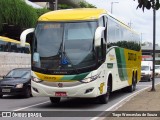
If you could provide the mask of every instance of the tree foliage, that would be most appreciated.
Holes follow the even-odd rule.
[[[0,31],[2,30],[3,26],[3,25],[8,24],[8,25],[12,25],[16,26],[20,28],[27,28],[35,26],[36,22],[38,17],[45,13],[49,11],[50,10],[44,9],[36,9],[25,3],[25,0],[0,0]],[[95,6],[86,2],[80,2],[79,5],[80,7],[85,8],[95,8]],[[59,6],[57,6],[61,9],[66,9],[71,8],[73,7],[65,4],[59,4]]]
[[[145,8],[149,10],[150,9],[152,8],[158,10],[160,7],[160,5],[159,0],[138,0],[138,4],[137,8],[142,8],[143,12]],[[136,0],[134,0],[134,1],[135,1]]]
[[[12,25],[17,25],[23,28],[24,27],[33,26],[36,22],[37,15],[35,11],[35,9],[28,5],[22,0],[0,0],[0,23],[3,23],[0,25],[1,29],[4,22],[5,23]]]
[[[83,1],[79,2],[80,7],[83,8],[97,8],[95,6],[86,2],[81,2]]]
[[[58,4],[58,9],[67,9],[74,8],[72,6],[65,4]]]
[[[37,16],[38,17],[44,14],[45,13],[49,12],[51,10],[47,9],[43,8],[44,9],[35,9]],[[36,20],[37,20],[37,19],[36,18]]]
[[[13,25],[18,27],[21,28],[27,28],[35,26],[37,19],[39,16],[49,11],[50,10],[44,9],[36,9],[31,6],[26,4],[24,0],[0,0],[0,30],[2,30],[3,24]]]

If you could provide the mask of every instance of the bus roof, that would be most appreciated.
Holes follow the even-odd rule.
[[[39,17],[38,21],[73,21],[88,20],[92,20],[97,19],[101,16],[100,15],[108,13],[103,9],[89,8],[80,8],[78,9],[72,9],[62,10],[52,11],[45,14]]]
[[[59,10],[53,11],[46,13],[39,17],[38,21],[57,21],[55,22],[60,21],[58,22],[63,21],[76,21],[91,20],[95,20],[99,18],[102,14],[105,14],[116,20],[120,25],[133,32],[137,34],[139,34],[130,28],[128,26],[118,19],[105,10],[104,9],[90,8],[78,8],[76,9],[71,9]]]
[[[20,44],[20,41],[15,40],[7,37],[1,36],[0,37],[0,41],[4,41],[9,42],[16,43]],[[24,43],[27,45],[29,45],[29,43]]]

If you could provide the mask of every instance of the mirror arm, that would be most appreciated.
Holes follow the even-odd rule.
[[[21,44],[22,48],[23,46],[24,48],[26,40],[26,36],[30,33],[34,32],[35,29],[33,28],[28,29],[24,30],[20,36]]]

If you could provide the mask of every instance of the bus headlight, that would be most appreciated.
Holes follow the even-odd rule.
[[[18,84],[17,83],[16,88],[23,88],[23,84]]]
[[[86,78],[82,80],[81,81],[81,82],[86,83],[92,82],[92,81],[96,80],[99,76],[101,74],[98,74],[91,77],[87,78]]]
[[[43,81],[44,80],[41,80],[37,78],[32,76],[31,79],[33,81],[37,83],[39,83]]]

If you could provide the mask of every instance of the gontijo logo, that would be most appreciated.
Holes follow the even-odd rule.
[[[115,60],[115,56],[111,54],[109,54],[109,59],[111,60]]]

